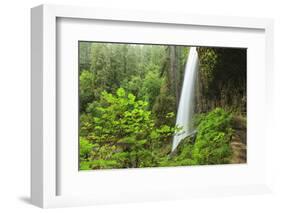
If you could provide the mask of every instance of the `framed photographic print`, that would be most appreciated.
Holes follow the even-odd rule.
[[[271,145],[268,137],[272,116],[269,109],[272,107],[271,92],[273,42],[272,33],[273,27],[272,20],[266,19],[206,16],[198,16],[183,14],[166,14],[136,11],[108,10],[78,7],[43,5],[32,9],[32,38],[32,132],[31,193],[32,203],[41,207],[51,207],[154,200],[174,199],[187,197],[262,193],[270,191],[270,174],[267,147]]]

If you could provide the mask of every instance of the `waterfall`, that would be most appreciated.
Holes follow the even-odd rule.
[[[181,94],[180,100],[177,113],[176,124],[178,127],[182,127],[182,129],[173,137],[172,151],[174,151],[182,139],[193,133],[192,132],[193,130],[191,125],[194,107],[194,96],[196,76],[198,67],[198,57],[196,49],[196,47],[191,47],[189,53],[185,69],[184,77]]]

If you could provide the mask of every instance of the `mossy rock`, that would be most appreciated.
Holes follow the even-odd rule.
[[[188,146],[192,145],[194,142],[196,136],[197,135],[193,134],[191,135],[190,135],[181,140],[179,144],[176,148],[170,155],[170,157],[174,157],[180,155],[185,147]]]

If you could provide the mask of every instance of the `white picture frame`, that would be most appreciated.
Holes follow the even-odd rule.
[[[224,46],[247,47],[248,41],[254,42],[249,44],[253,47],[260,43],[261,47],[259,57],[259,66],[255,67],[250,64],[250,70],[254,68],[260,71],[255,79],[251,74],[248,79],[253,87],[249,87],[251,108],[247,111],[263,114],[249,122],[253,124],[250,133],[259,132],[265,124],[267,135],[271,128],[272,115],[269,110],[272,106],[272,96],[271,98],[273,71],[273,21],[269,19],[205,16],[199,15],[156,13],[144,11],[129,11],[68,6],[42,5],[31,9],[31,51],[32,61],[31,80],[32,84],[31,93],[32,100],[31,107],[31,195],[32,203],[43,208],[52,207],[87,205],[103,203],[130,202],[137,202],[147,200],[156,200],[175,199],[189,197],[223,195],[262,193],[270,191],[271,174],[269,168],[268,153],[264,150],[271,144],[266,135],[258,146],[254,144],[250,149],[254,152],[253,163],[259,155],[262,160],[263,164],[260,168],[254,167],[251,171],[251,162],[246,165],[234,165],[217,168],[216,167],[184,168],[147,169],[126,171],[126,175],[136,178],[148,179],[153,176],[164,178],[164,182],[160,182],[146,188],[142,183],[137,187],[123,185],[126,189],[122,191],[118,188],[112,190],[108,189],[101,193],[101,189],[95,194],[89,194],[86,190],[93,190],[96,186],[85,187],[86,185],[79,185],[75,180],[89,184],[93,174],[84,173],[82,179],[69,178],[69,183],[61,177],[61,173],[67,167],[71,172],[75,168],[61,163],[61,153],[57,144],[58,138],[58,89],[61,83],[57,78],[59,44],[57,39],[61,30],[61,20],[99,21],[100,26],[109,22],[117,28],[126,23],[131,23],[132,26],[140,24],[144,26],[152,24],[157,28],[164,28],[167,33],[170,28],[182,30],[187,27],[209,31],[210,38],[214,31],[230,33],[234,32],[247,31],[246,36],[239,37],[240,41],[225,41]],[[216,41],[203,36],[198,42],[194,40],[186,41],[180,39],[176,40],[163,40],[159,43],[168,43],[175,42],[181,44],[218,46],[220,41]],[[193,184],[185,184],[182,188],[177,185],[168,185],[168,189],[164,188],[164,183],[170,178],[178,178],[180,177],[189,177]],[[223,171],[228,175],[236,173],[241,174],[233,184],[219,180],[214,184],[215,172],[225,178]],[[98,180],[109,179],[115,174],[124,175],[119,171],[109,171],[101,174]],[[59,189],[62,184],[69,184],[67,186],[79,186],[61,194]],[[200,174],[209,175],[211,181],[203,184],[196,180],[200,180]],[[147,40],[141,42],[157,42],[153,36],[147,36]],[[254,35],[250,36],[252,32],[260,33],[256,40]],[[88,34],[87,28],[91,27],[88,22],[84,34]],[[76,35],[73,31],[72,38],[77,39]],[[71,193],[71,191],[78,191],[83,188],[79,193]],[[123,41],[132,41],[125,37]],[[255,54],[249,60],[253,62]],[[70,152],[62,146],[64,152]],[[265,105],[269,112],[264,111]],[[71,27],[63,29],[74,30]],[[256,102],[260,107],[254,107]],[[263,126],[257,124],[263,121]],[[107,38],[108,42],[114,38]],[[259,95],[255,95],[255,88]],[[184,182],[179,181],[182,187]],[[254,180],[254,176],[260,176]],[[256,100],[260,96],[261,100]]]

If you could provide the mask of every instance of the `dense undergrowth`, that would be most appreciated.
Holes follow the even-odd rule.
[[[80,140],[80,170],[97,169],[122,168],[140,168],[145,167],[168,166],[202,165],[211,164],[220,164],[229,163],[231,153],[230,142],[233,131],[231,127],[231,114],[220,108],[218,108],[206,114],[201,114],[197,116],[195,123],[197,131],[195,138],[189,137],[182,140],[175,154],[170,154],[171,146],[171,138],[180,128],[166,125],[156,126],[155,121],[155,116],[147,107],[147,102],[139,100],[131,93],[127,94],[123,88],[118,88],[116,95],[105,92],[101,93],[101,99],[98,105],[92,107],[87,114],[81,115]],[[165,115],[169,117],[175,116],[172,112]]]

